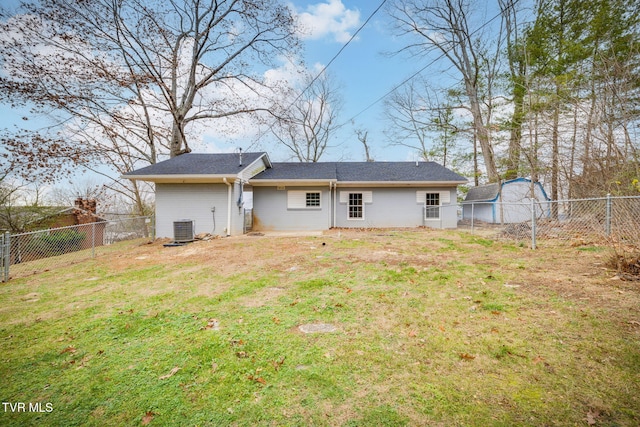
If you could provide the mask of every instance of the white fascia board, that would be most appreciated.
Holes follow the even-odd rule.
[[[252,180],[250,179],[248,183],[255,187],[266,186],[285,186],[289,187],[300,186],[325,186],[331,183],[336,183],[336,179],[328,179],[306,180],[262,180],[264,179],[256,180]]]
[[[223,183],[225,178],[230,182],[234,182],[237,178],[237,175],[214,175],[192,174],[181,174],[179,175],[143,175],[121,176],[121,178],[132,180],[139,180],[157,183]]]
[[[419,181],[353,181],[349,182],[343,181],[337,181],[337,187],[445,187],[462,185],[467,183],[462,181],[427,181],[423,182]]]
[[[269,168],[272,166],[267,154],[266,153],[245,167],[239,172],[238,176],[242,177],[243,180],[250,180],[252,177]],[[245,178],[248,173],[249,178]]]

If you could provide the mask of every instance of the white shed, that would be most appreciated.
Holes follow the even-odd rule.
[[[533,203],[537,218],[546,217],[550,215],[550,200],[540,182],[534,182],[526,178],[516,178],[516,179],[474,187],[469,190],[463,205],[463,219],[473,219],[495,224],[506,223],[516,223],[530,221],[532,217],[531,207]]]

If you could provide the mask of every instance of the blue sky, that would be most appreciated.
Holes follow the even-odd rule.
[[[377,160],[413,160],[416,156],[405,148],[389,147],[384,133],[383,102],[373,103],[399,83],[419,69],[423,64],[412,63],[404,56],[389,56],[388,53],[398,50],[402,43],[393,36],[388,15],[383,6],[329,67],[328,72],[338,80],[343,92],[343,108],[339,123],[344,124],[332,142],[335,148],[327,149],[326,160],[364,160],[364,150],[354,133],[354,126],[368,131],[368,139],[372,149],[372,156]],[[347,36],[351,36],[380,5],[381,1],[361,0],[338,0],[304,1],[293,1],[295,10],[306,18],[303,22],[316,25],[312,37],[305,38],[305,59],[308,64],[327,64],[345,44]]]

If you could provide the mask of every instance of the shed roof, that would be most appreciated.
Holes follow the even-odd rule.
[[[464,201],[493,201],[497,199],[499,193],[500,187],[500,183],[493,183],[470,188]]]
[[[464,201],[485,201],[490,202],[497,201],[499,197],[502,188],[511,184],[522,183],[522,182],[531,183],[530,179],[521,177],[501,182],[503,183],[492,183],[470,188]],[[544,199],[545,200],[550,200],[540,182],[535,182],[534,185],[539,188]]]

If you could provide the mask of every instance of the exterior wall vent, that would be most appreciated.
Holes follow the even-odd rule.
[[[174,241],[178,243],[185,242],[189,242],[194,241],[194,221],[186,219],[184,220],[174,221],[173,225],[174,229]]]

